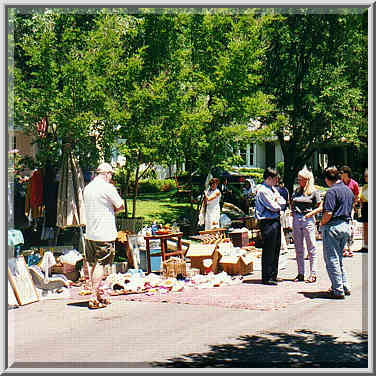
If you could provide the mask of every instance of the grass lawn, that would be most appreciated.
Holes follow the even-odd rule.
[[[152,224],[153,221],[164,224],[171,224],[176,221],[181,217],[185,217],[189,218],[190,214],[190,203],[186,202],[179,202],[175,195],[176,191],[172,191],[170,192],[146,193],[138,195],[136,203],[136,217],[144,217],[144,224]],[[127,203],[129,212],[132,212],[132,200],[128,198]],[[197,207],[194,204],[194,209]]]

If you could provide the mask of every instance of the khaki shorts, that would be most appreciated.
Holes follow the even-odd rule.
[[[106,242],[96,241],[85,239],[85,248],[86,258],[90,265],[91,264],[98,263],[102,265],[112,264],[114,260],[115,254],[115,247],[114,242]]]

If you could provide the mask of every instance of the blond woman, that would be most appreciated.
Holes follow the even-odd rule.
[[[315,189],[313,175],[306,167],[298,172],[298,187],[293,193],[291,199],[291,207],[293,218],[293,235],[295,247],[298,270],[298,274],[294,281],[298,282],[306,280],[305,279],[304,250],[305,252],[304,241],[308,252],[310,266],[310,274],[306,282],[312,283],[317,281],[317,261],[316,238],[316,227],[314,215],[320,206],[321,200],[319,191]]]

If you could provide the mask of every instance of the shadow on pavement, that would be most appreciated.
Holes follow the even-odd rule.
[[[182,357],[171,359],[166,362],[152,362],[151,367],[184,368],[204,368],[208,367],[229,368],[327,368],[368,368],[368,334],[353,331],[354,341],[339,342],[336,337],[307,330],[299,330],[292,334],[269,332],[261,336],[242,336],[237,339],[242,342],[234,344],[213,345],[208,353],[195,353],[183,355]]]
[[[89,304],[88,300],[86,301],[84,301],[72,303],[68,303],[67,306],[78,307],[83,307],[88,308],[88,304]]]
[[[304,297],[311,299],[328,299],[333,300],[333,298],[329,295],[328,291],[317,291],[315,292],[297,292],[300,294],[304,295]]]

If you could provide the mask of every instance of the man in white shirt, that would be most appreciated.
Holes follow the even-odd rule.
[[[97,296],[89,301],[89,308],[102,308],[111,302],[104,296],[101,287],[101,283],[104,273],[103,266],[107,264],[112,264],[115,256],[115,247],[114,242],[117,236],[117,232],[115,218],[116,213],[124,210],[124,203],[117,191],[114,185],[110,183],[112,178],[113,170],[111,165],[107,163],[101,163],[96,170],[97,176],[84,188],[84,199],[87,223],[86,226],[86,240],[85,245],[87,262],[91,265],[91,271],[90,275],[92,284],[93,291]]]

